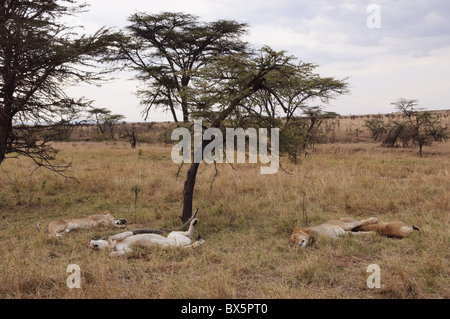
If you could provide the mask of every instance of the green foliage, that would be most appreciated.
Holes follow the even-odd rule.
[[[420,158],[423,156],[423,146],[430,145],[435,141],[444,141],[448,138],[447,127],[442,122],[441,116],[424,110],[417,107],[417,101],[413,100],[399,99],[397,102],[393,103],[399,111],[401,111],[404,117],[404,121],[391,121],[391,126],[388,132],[387,136],[383,142],[384,146],[394,147],[398,141],[402,142],[403,147],[408,147],[412,145],[418,145]]]
[[[118,114],[114,114],[109,110],[105,108],[93,108],[88,111],[89,116],[90,115],[97,125],[100,135],[105,136],[107,130],[109,132],[111,139],[114,139],[114,128],[117,123],[125,118],[123,115]]]
[[[197,73],[195,90],[190,90],[190,96],[192,101],[191,112],[208,120],[214,128],[221,125],[225,119],[246,119],[246,121],[260,122],[262,127],[273,127],[273,121],[285,115],[287,123],[295,116],[303,113],[312,118],[331,116],[331,113],[324,113],[320,107],[307,107],[307,101],[317,98],[325,101],[335,96],[347,92],[347,83],[343,80],[336,80],[328,78],[322,78],[312,72],[317,66],[307,63],[296,63],[296,58],[288,55],[285,51],[276,51],[266,46],[260,49],[249,52],[226,56],[219,56],[208,64]]]
[[[137,72],[137,79],[145,83],[145,87],[137,91],[141,99],[141,104],[145,106],[143,113],[147,119],[149,110],[155,107],[160,107],[172,113],[174,121],[178,122],[176,110],[181,110],[183,115],[183,122],[187,122],[189,118],[189,99],[187,95],[187,89],[192,85],[191,81],[195,72],[202,68],[207,61],[218,55],[232,54],[245,50],[246,44],[238,38],[245,33],[247,25],[230,20],[220,20],[208,23],[199,21],[198,17],[190,14],[180,13],[164,12],[160,14],[151,15],[143,13],[132,14],[129,19],[130,24],[127,28],[128,39],[122,42],[118,58],[124,60],[127,68]]]
[[[280,152],[286,153],[291,161],[297,164],[299,161],[299,154],[306,151],[307,148],[312,147],[316,144],[326,142],[326,134],[321,132],[320,127],[324,120],[328,119],[332,119],[338,116],[335,112],[324,112],[321,107],[303,107],[304,116],[293,118],[290,121],[285,123],[280,133]]]
[[[308,136],[307,136],[306,132],[300,130],[292,125],[290,125],[283,128],[280,132],[280,153],[284,153],[288,155],[289,159],[296,164],[300,163],[299,162],[299,153],[304,150],[307,143]]]
[[[169,110],[178,124],[176,110],[181,108],[184,122],[194,119],[202,119],[207,126],[223,129],[227,127],[281,128],[284,148],[295,161],[298,147],[304,148],[311,143],[320,142],[318,128],[323,119],[335,116],[319,107],[307,106],[310,100],[319,100],[324,103],[337,96],[348,92],[348,84],[343,80],[320,76],[314,72],[318,65],[310,63],[298,62],[294,56],[288,55],[286,51],[276,51],[267,46],[257,49],[252,49],[239,38],[245,33],[247,25],[233,21],[223,20],[210,23],[201,22],[197,17],[189,14],[164,12],[156,15],[140,13],[132,15],[128,20],[132,23],[127,27],[129,39],[122,45],[119,57],[126,61],[126,66],[137,72],[137,78],[145,83],[146,87],[139,91],[147,116],[150,108],[158,106]],[[307,125],[289,124],[292,119],[301,115],[307,116]],[[280,119],[284,116],[286,121]]]
[[[106,71],[98,71],[98,63],[104,61],[103,58],[111,53],[111,49],[119,35],[106,28],[99,29],[93,36],[78,35],[74,28],[65,25],[61,22],[65,16],[74,15],[83,11],[86,5],[79,5],[72,1],[58,1],[54,0],[42,1],[7,0],[0,2],[0,152],[0,164],[8,154],[14,153],[32,158],[37,165],[47,167],[59,173],[68,167],[58,167],[51,164],[56,151],[50,142],[64,140],[73,123],[79,119],[79,114],[92,103],[84,98],[70,98],[63,89],[75,83],[98,83]]]
[[[373,118],[375,119],[366,120],[364,126],[368,128],[371,133],[373,140],[376,141],[382,136],[387,133],[387,130],[386,125],[383,120],[378,118]]]

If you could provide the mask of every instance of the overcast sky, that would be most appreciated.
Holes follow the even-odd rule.
[[[202,21],[212,21],[220,19],[229,19],[249,23],[249,31],[245,39],[255,46],[268,45],[277,50],[286,50],[300,60],[319,64],[318,72],[322,75],[340,78],[349,77],[351,93],[330,102],[326,109],[343,115],[388,113],[394,111],[391,103],[400,98],[417,99],[420,106],[429,109],[450,109],[448,94],[450,90],[450,0],[400,0],[382,1],[325,0],[321,1],[301,0],[163,0],[86,0],[90,5],[89,11],[70,22],[85,25],[85,33],[91,33],[103,26],[122,28],[128,24],[127,19],[133,12],[159,13],[166,11],[190,13],[199,16]],[[141,108],[135,94],[137,82],[131,81],[131,76],[123,74],[121,78],[100,87],[84,86],[70,89],[71,95],[82,95],[94,100],[94,107],[105,107],[116,113],[125,115],[127,121],[144,121],[140,114]],[[163,121],[172,119],[170,115],[153,111],[147,121]],[[378,5],[379,15],[372,5]]]

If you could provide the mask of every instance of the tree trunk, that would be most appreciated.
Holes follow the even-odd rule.
[[[419,155],[422,159],[423,155],[423,144],[421,143],[419,143]]]
[[[170,109],[175,123],[178,124],[178,121],[176,113],[174,108],[171,106]]]
[[[183,120],[184,123],[188,123],[189,121],[189,113],[188,106],[187,102],[182,102],[182,106]]]
[[[132,148],[134,149],[136,148],[137,140],[137,136],[136,132],[133,131],[131,134],[130,139],[130,143]]]
[[[192,210],[193,196],[197,173],[200,163],[195,163],[195,160],[191,165],[187,173],[187,177],[184,185],[183,196],[183,210],[181,218],[182,222],[185,223],[192,217]],[[222,112],[216,120],[212,123],[211,128],[219,128],[221,124],[225,118],[227,118],[245,96],[241,98],[236,100],[226,109]],[[201,150],[202,154],[207,142],[203,141]],[[194,160],[196,157],[194,154]],[[188,116],[188,114],[185,115]]]
[[[170,110],[172,114],[174,121],[177,125],[178,127],[178,120],[175,109],[173,101],[170,94],[168,94],[168,97]]]
[[[6,155],[6,150],[7,138],[6,127],[4,127],[3,123],[0,123],[0,166],[3,161]]]
[[[193,205],[193,195],[196,179],[198,168],[200,164],[195,162],[191,164],[191,165],[187,173],[187,177],[184,185],[183,196],[183,210],[181,218],[182,222],[184,223],[189,220],[192,215]]]
[[[3,109],[0,109],[0,166],[1,164],[5,158],[7,152],[8,144],[8,137],[10,133],[11,127],[12,129],[12,124],[10,119],[7,119],[6,115]]]

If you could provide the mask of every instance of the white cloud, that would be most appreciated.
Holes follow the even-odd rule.
[[[365,65],[354,65],[348,62],[331,64],[320,69],[324,75],[333,75],[339,77],[351,74],[349,81],[353,94],[341,98],[333,103],[333,111],[340,112],[345,109],[345,114],[355,114],[386,113],[394,110],[390,104],[400,98],[415,99],[419,100],[419,105],[428,109],[450,109],[450,104],[443,98],[450,85],[450,62],[448,58],[450,54],[450,47],[431,51],[429,56],[417,59],[409,55],[400,56],[396,55],[386,55],[368,60]]]

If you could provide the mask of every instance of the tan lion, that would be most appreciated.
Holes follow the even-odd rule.
[[[415,230],[419,230],[419,228],[413,225],[412,227],[408,226],[404,223],[399,221],[383,222],[379,221],[378,223],[374,224],[364,225],[356,228],[354,231],[370,232],[374,231],[384,236],[398,238],[403,238],[407,237]]]
[[[375,231],[385,236],[392,237],[403,238],[409,236],[413,230],[418,230],[416,226],[410,227],[401,222],[396,221],[392,222],[381,222],[376,218],[373,217],[359,222],[351,218],[341,218],[338,220],[330,220],[320,225],[311,227],[301,230],[297,227],[295,227],[289,241],[290,245],[297,245],[303,247],[305,247],[313,241],[317,236],[324,236],[334,238],[348,233],[359,234],[365,234]]]
[[[67,233],[72,230],[79,229],[90,229],[96,227],[102,226],[113,225],[119,227],[124,227],[128,221],[126,219],[122,219],[116,220],[108,210],[103,214],[96,214],[86,217],[74,219],[61,220],[55,221],[50,222],[47,228],[47,231],[50,237],[62,237],[63,233]],[[37,223],[37,227],[39,231],[40,223]]]

